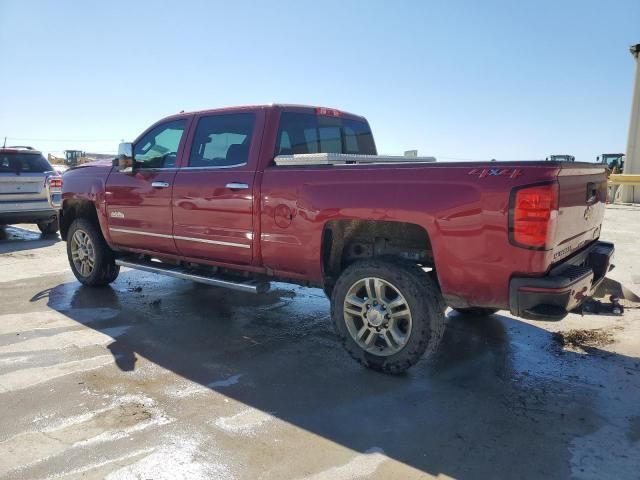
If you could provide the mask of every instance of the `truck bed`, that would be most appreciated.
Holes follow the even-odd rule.
[[[500,308],[507,308],[509,279],[514,275],[543,276],[553,267],[598,239],[605,206],[606,178],[604,167],[597,164],[536,161],[510,162],[380,163],[331,165],[273,165],[266,168],[262,178],[261,235],[261,256],[266,266],[286,277],[305,279],[320,282],[324,275],[318,254],[327,222],[380,221],[420,225],[427,232],[440,284],[449,304],[462,306],[466,304]],[[515,191],[522,188],[542,184],[557,185],[557,203],[553,208],[548,241],[544,248],[530,248],[513,244],[510,225]],[[282,204],[287,206],[286,229],[280,216]]]

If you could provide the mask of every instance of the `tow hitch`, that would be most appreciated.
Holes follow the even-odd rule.
[[[609,302],[604,302],[591,298],[587,300],[579,307],[574,312],[583,315],[586,313],[591,314],[597,314],[621,316],[624,312],[624,307],[620,302],[620,298],[612,294],[609,298]]]

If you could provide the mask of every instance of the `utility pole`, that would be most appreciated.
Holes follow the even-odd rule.
[[[640,53],[640,43],[630,47],[630,51],[636,62],[636,71],[632,102],[627,146],[626,151],[624,170],[623,174],[640,174],[640,61],[639,57]],[[622,196],[623,202],[634,203],[640,203],[640,187],[629,185],[623,186]]]

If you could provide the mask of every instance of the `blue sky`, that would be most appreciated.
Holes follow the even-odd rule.
[[[640,0],[492,1],[258,1],[102,2],[0,0],[0,137],[9,136],[8,143],[28,143],[47,152],[75,148],[98,152],[114,152],[120,139],[132,140],[152,122],[171,113],[238,104],[282,102],[330,106],[365,115],[370,120],[380,152],[397,154],[410,147],[442,159],[534,159],[553,153],[572,153],[580,160],[591,160],[602,152],[625,151],[635,63],[627,48],[640,40]]]

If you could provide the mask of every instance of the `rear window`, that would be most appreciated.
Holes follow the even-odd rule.
[[[0,153],[0,173],[42,173],[48,171],[52,171],[53,169],[46,159],[41,154],[5,153]]]
[[[275,155],[309,154],[314,153],[336,153],[370,155],[377,155],[371,130],[366,122],[343,118],[301,113],[286,112],[281,115]]]

